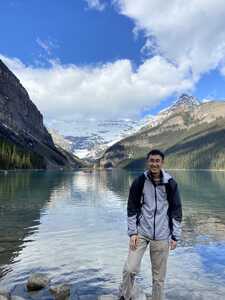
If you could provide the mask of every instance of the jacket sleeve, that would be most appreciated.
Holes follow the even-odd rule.
[[[174,181],[173,180],[172,197],[172,208],[171,213],[172,221],[172,225],[173,231],[172,229],[172,234],[171,238],[174,240],[178,241],[180,239],[181,235],[181,231],[182,213],[182,205],[179,190],[177,183]]]
[[[138,206],[138,188],[137,190],[138,183],[138,179],[135,179],[132,184],[129,191],[129,194],[127,206],[127,215],[128,233],[129,237],[138,233],[137,229],[137,225],[138,211],[139,211]]]

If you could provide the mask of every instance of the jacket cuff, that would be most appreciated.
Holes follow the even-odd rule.
[[[132,233],[128,234],[130,238],[131,237],[134,235],[138,235],[137,231],[136,233]]]
[[[171,234],[171,239],[176,240],[174,241],[178,241],[180,239],[181,235],[181,224],[178,220],[177,222],[174,218],[172,219],[173,225],[173,230]]]
[[[180,241],[173,235],[172,234],[171,239],[177,242],[178,241]]]
[[[136,215],[132,215],[134,216],[128,217],[128,231],[127,231],[129,236],[136,234],[137,234],[138,230],[137,231],[136,219],[137,221]]]

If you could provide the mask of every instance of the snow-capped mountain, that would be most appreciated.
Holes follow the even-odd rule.
[[[82,119],[78,120],[59,120],[52,122],[47,126],[50,128],[56,128],[64,136],[61,142],[61,147],[64,148],[63,145],[70,148],[73,153],[80,158],[86,158],[91,160],[99,158],[104,152],[108,148],[126,137],[138,132],[142,132],[158,126],[159,128],[153,132],[156,134],[165,130],[168,126],[174,131],[178,126],[180,129],[194,126],[196,122],[200,123],[205,122],[211,122],[222,114],[223,116],[223,108],[216,109],[216,104],[212,107],[209,102],[204,105],[194,97],[183,94],[168,107],[162,110],[155,116],[151,116],[149,115],[140,120],[125,119],[111,120]],[[60,143],[60,139],[57,138],[58,142],[54,139],[55,144]],[[186,112],[191,117],[183,117]]]
[[[190,109],[192,107],[196,107],[194,106],[200,105],[200,103],[198,99],[192,96],[190,96],[186,94],[182,94],[168,109],[167,107],[167,110],[173,111],[178,108],[183,108],[188,107]]]
[[[167,118],[175,113],[179,114],[180,113],[188,111],[195,111],[196,109],[200,104],[199,100],[196,98],[192,96],[190,96],[186,94],[182,94],[181,96],[174,101],[172,105],[163,109],[154,117],[152,119],[149,123],[146,128],[149,128],[157,126],[163,123],[163,121],[167,119]]]
[[[53,128],[57,129],[57,134],[54,142],[64,148],[63,145],[66,145],[67,149],[70,146],[73,153],[80,158],[96,159],[102,155],[105,149],[117,142],[123,138],[135,133],[148,124],[152,120],[152,116],[146,116],[140,120],[125,119],[111,120],[82,119],[78,120],[56,120],[51,122],[47,122],[48,128]],[[63,136],[60,140],[59,133]]]

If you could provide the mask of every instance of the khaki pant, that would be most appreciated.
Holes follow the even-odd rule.
[[[139,236],[139,242],[136,250],[129,249],[129,254],[124,266],[122,282],[120,288],[120,296],[124,296],[125,300],[129,300],[132,295],[132,291],[136,274],[140,271],[141,261],[147,247],[150,242],[149,251],[152,269],[152,300],[163,300],[164,280],[165,282],[166,272],[167,260],[169,252],[169,240],[151,240],[143,236]]]

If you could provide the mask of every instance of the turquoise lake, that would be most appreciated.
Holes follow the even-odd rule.
[[[88,172],[83,171],[73,172],[59,172],[27,171],[0,173],[0,287],[8,287],[24,297],[30,299],[25,290],[25,284],[29,275],[34,272],[41,272],[48,275],[52,283],[71,283],[72,293],[71,299],[75,299],[75,295],[96,295],[116,293],[121,279],[121,273],[128,249],[128,242],[126,218],[126,204],[130,183],[141,171],[109,170]],[[225,300],[225,172],[209,171],[169,171],[175,178],[179,185],[183,204],[183,230],[182,239],[175,251],[171,251],[169,256],[167,277],[165,290],[167,300]],[[137,277],[137,284],[146,292],[151,292],[151,277],[149,256],[147,251],[142,262],[141,274]],[[49,294],[43,293],[40,299],[52,299]]]

